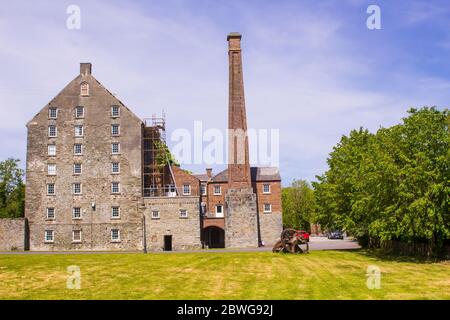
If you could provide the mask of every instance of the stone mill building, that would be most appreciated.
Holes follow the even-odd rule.
[[[165,118],[140,119],[129,108],[106,89],[93,75],[91,63],[80,63],[80,73],[62,91],[28,122],[25,221],[27,247],[33,251],[88,250],[181,250],[201,248],[271,246],[278,238],[282,228],[281,197],[281,180],[277,167],[250,167],[247,136],[239,143],[239,136],[230,137],[228,168],[216,174],[209,168],[202,174],[191,174],[171,162],[165,143]],[[228,120],[230,132],[247,130],[242,68],[241,35],[233,33],[228,35],[229,55],[229,101]]]

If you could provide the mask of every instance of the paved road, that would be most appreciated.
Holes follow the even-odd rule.
[[[351,240],[353,239],[335,240],[329,240],[326,238],[320,237],[312,237],[309,246],[311,250],[343,250],[356,249],[360,248],[356,241]],[[200,250],[184,251],[162,252],[157,252],[167,254],[192,252],[197,253],[220,252],[260,252],[271,251],[272,247],[260,247],[262,248],[222,249],[214,249]],[[48,254],[100,254],[123,253],[141,253],[141,251],[127,252],[100,252],[96,251],[78,252],[22,252],[19,251],[15,252],[0,252],[0,254],[21,255]]]

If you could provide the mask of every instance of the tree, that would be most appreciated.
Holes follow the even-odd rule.
[[[24,172],[19,167],[20,160],[10,158],[0,163],[0,218],[5,218],[24,217],[24,212],[25,187],[23,180]]]
[[[310,231],[310,223],[314,220],[315,210],[315,203],[314,192],[308,182],[301,180],[294,180],[290,186],[282,190],[283,221],[284,225],[291,228],[300,229]]]
[[[363,129],[351,131],[349,136],[343,136],[339,144],[335,146],[328,159],[329,169],[314,184],[319,220],[321,224],[328,227],[335,226],[346,229],[359,238],[368,240],[369,244],[381,241],[394,240],[404,242],[425,242],[435,249],[442,247],[444,240],[450,239],[450,214],[448,209],[450,196],[450,155],[449,110],[440,111],[435,108],[425,107],[419,110],[413,109],[409,110],[409,116],[403,119],[402,123],[389,128],[381,128],[374,135]]]

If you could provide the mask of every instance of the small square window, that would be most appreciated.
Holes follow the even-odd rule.
[[[47,219],[51,220],[55,219],[55,208],[51,207],[49,207],[48,209],[47,207],[46,218]]]
[[[74,207],[73,210],[72,215],[72,219],[80,219],[82,218],[81,213],[81,208],[79,207]]]
[[[112,182],[111,185],[111,192],[114,193],[120,193],[120,183],[118,182]]]
[[[48,128],[48,136],[51,137],[57,137],[57,127],[54,125],[49,125]]]
[[[160,212],[156,210],[153,210],[152,213],[152,219],[160,219]]]
[[[120,125],[118,124],[112,124],[111,127],[111,135],[114,136],[119,136],[120,134]]]
[[[56,175],[56,164],[48,164],[48,175]]]
[[[55,195],[55,185],[54,183],[50,183],[48,184],[47,185],[47,194],[50,195]]]
[[[116,219],[120,218],[120,207],[116,206],[111,208],[111,218]]]
[[[82,187],[81,183],[74,183],[73,186],[73,194],[81,194],[82,192]]]
[[[54,242],[54,231],[52,230],[45,230],[44,239],[45,242],[52,242],[50,243]]]
[[[270,188],[270,184],[263,184],[263,193],[268,194],[271,192]]]
[[[84,134],[84,130],[83,125],[75,125],[75,137],[83,137]]]
[[[112,154],[119,154],[120,152],[120,144],[118,143],[112,143]]]
[[[78,175],[82,173],[82,164],[80,163],[75,163],[73,166],[73,174],[74,174]]]
[[[183,209],[180,209],[180,218],[186,218],[188,217],[188,213],[187,210]]]
[[[113,162],[112,165],[112,172],[113,174],[117,174],[120,173],[120,163],[116,162]]]
[[[272,212],[272,209],[271,204],[265,203],[264,206],[264,213],[268,213]]]
[[[114,117],[119,117],[120,115],[120,106],[115,105],[111,107],[111,116]]]
[[[120,240],[120,230],[118,229],[111,229],[111,241],[115,242],[119,242]]]
[[[81,155],[82,153],[82,144],[74,144],[74,154],[77,155]]]
[[[184,184],[183,187],[183,195],[190,195],[191,193],[191,186],[188,184]]]
[[[84,107],[82,106],[77,106],[75,109],[75,117],[78,118],[83,118],[84,116]]]
[[[219,185],[215,185],[214,188],[214,195],[220,195],[221,193],[221,186]]]
[[[81,242],[81,238],[82,232],[81,230],[73,230],[73,242]]]
[[[49,145],[48,146],[48,155],[51,156],[56,156],[56,146],[55,144],[51,144]]]
[[[50,107],[49,110],[49,118],[54,119],[58,118],[57,117],[58,109],[55,107]]]

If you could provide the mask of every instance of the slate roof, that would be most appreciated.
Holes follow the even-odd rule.
[[[281,178],[278,167],[251,167],[251,181],[281,181]],[[212,181],[215,182],[228,182],[228,168],[213,176]]]

